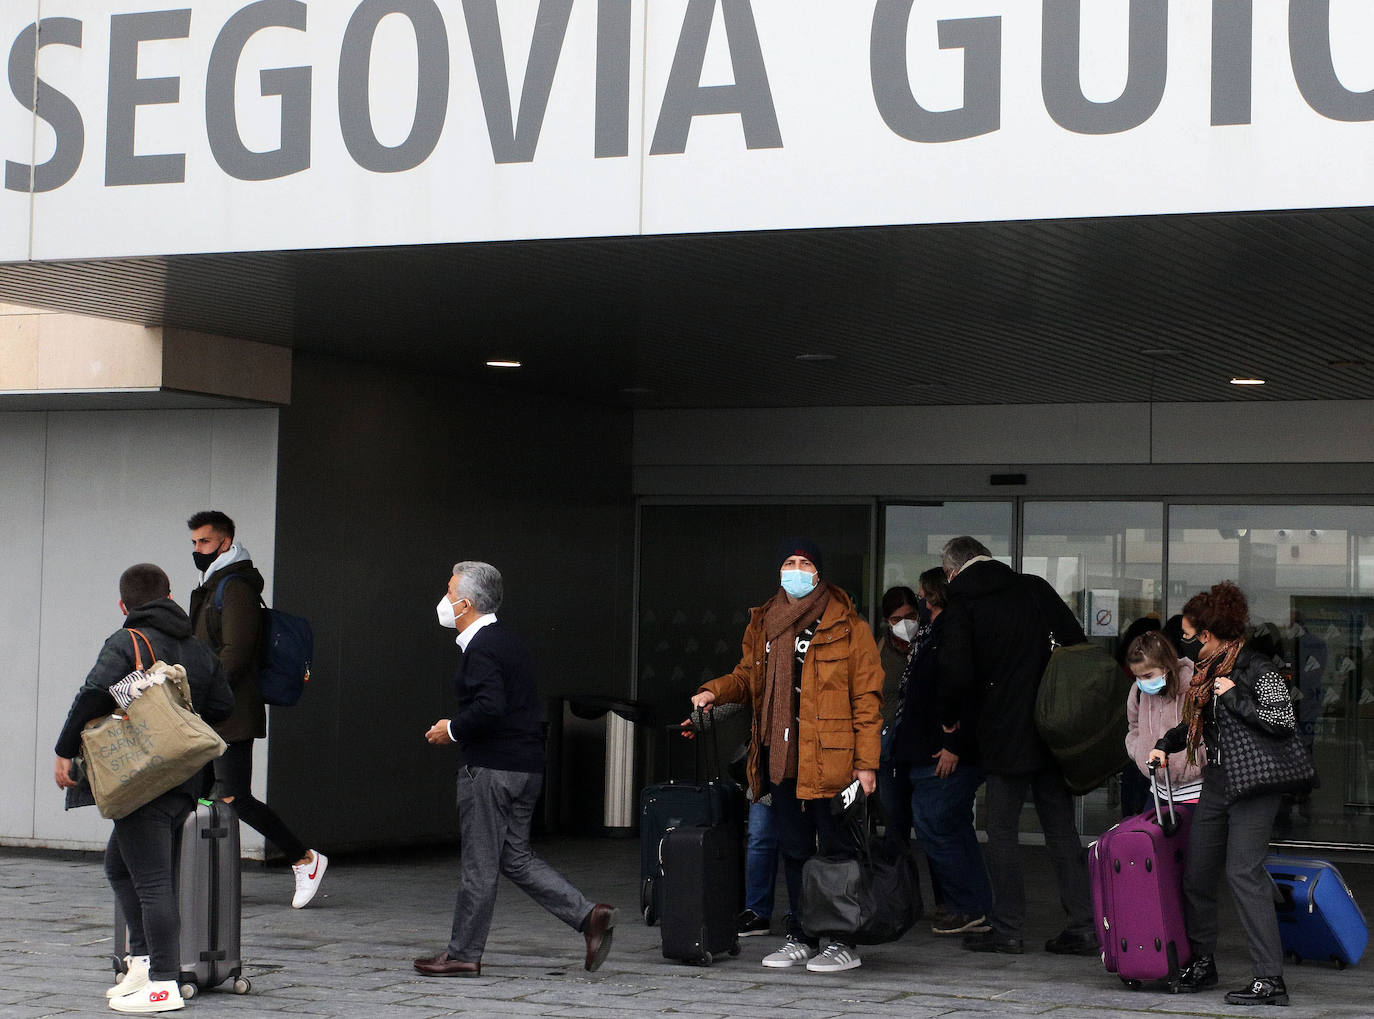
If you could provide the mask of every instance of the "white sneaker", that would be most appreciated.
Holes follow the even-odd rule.
[[[313,851],[313,860],[303,865],[292,865],[295,881],[295,891],[291,905],[297,909],[304,908],[313,898],[317,892],[328,865],[328,858],[317,851]]]
[[[813,953],[809,945],[789,935],[781,948],[763,958],[762,965],[769,968],[789,968],[797,964],[808,961]]]
[[[133,993],[146,986],[149,980],[149,955],[141,956],[124,956],[126,967],[124,977],[105,992],[106,999],[111,999]]]
[[[185,1006],[177,980],[170,981],[150,981],[137,991],[111,999],[109,1005],[114,1010],[125,1013],[154,1013],[181,1009]]]
[[[858,968],[861,964],[861,960],[855,948],[839,942],[832,942],[819,955],[807,961],[807,970],[814,972],[838,972]]]

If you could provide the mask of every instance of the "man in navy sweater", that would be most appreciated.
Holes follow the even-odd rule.
[[[466,561],[455,564],[446,595],[436,606],[441,625],[458,630],[457,643],[462,651],[455,685],[458,703],[456,718],[438,720],[425,734],[429,744],[458,744],[464,758],[456,779],[461,841],[461,877],[449,945],[436,956],[414,960],[414,969],[425,976],[480,976],[482,954],[490,928],[499,877],[503,873],[544,908],[585,936],[585,970],[597,970],[610,950],[616,910],[587,900],[565,877],[534,854],[529,843],[531,819],[543,779],[544,745],[532,657],[523,641],[495,618],[504,592],[500,573],[488,563]]]

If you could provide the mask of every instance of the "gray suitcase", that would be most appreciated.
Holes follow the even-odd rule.
[[[233,992],[246,995],[252,986],[242,974],[241,943],[241,871],[239,822],[233,808],[222,803],[200,800],[183,824],[173,863],[181,925],[180,940],[180,977],[182,997],[187,998],[231,980]],[[129,949],[127,924],[116,899],[113,962],[117,981],[122,978]]]

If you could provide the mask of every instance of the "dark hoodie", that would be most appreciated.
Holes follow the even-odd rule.
[[[194,707],[207,721],[214,722],[227,718],[233,708],[233,697],[218,659],[207,645],[192,636],[190,620],[182,609],[170,598],[161,598],[130,611],[122,629],[115,631],[105,642],[94,665],[77,694],[55,747],[57,756],[71,758],[81,755],[81,729],[89,721],[112,712],[117,707],[108,689],[136,668],[133,641],[139,639],[128,631],[137,628],[151,644],[154,659],[149,660],[147,648],[139,640],[139,652],[145,669],[158,660],[168,664],[181,664],[186,671]]]
[[[1054,760],[1034,727],[1034,709],[1040,681],[1050,655],[1050,634],[1061,644],[1082,643],[1086,638],[1072,612],[1049,583],[1034,575],[1018,574],[998,561],[983,561],[967,566],[950,582],[939,661],[937,697],[942,720],[951,725],[960,720],[961,707],[969,697],[976,706],[976,735],[984,769],[988,774],[1014,774],[1038,770]]]

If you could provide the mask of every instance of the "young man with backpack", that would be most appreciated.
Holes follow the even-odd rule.
[[[214,726],[229,747],[213,764],[215,780],[212,796],[233,805],[240,818],[283,852],[292,863],[295,885],[292,907],[303,908],[316,895],[329,861],[323,854],[307,848],[268,805],[256,799],[251,790],[253,741],[266,736],[266,709],[257,681],[263,643],[266,639],[259,603],[265,582],[244,545],[236,540],[234,521],[221,511],[207,510],[192,515],[189,520],[195,565],[201,574],[201,583],[190,595],[190,614],[195,636],[209,643],[220,659],[234,693],[235,705],[230,717]]]

